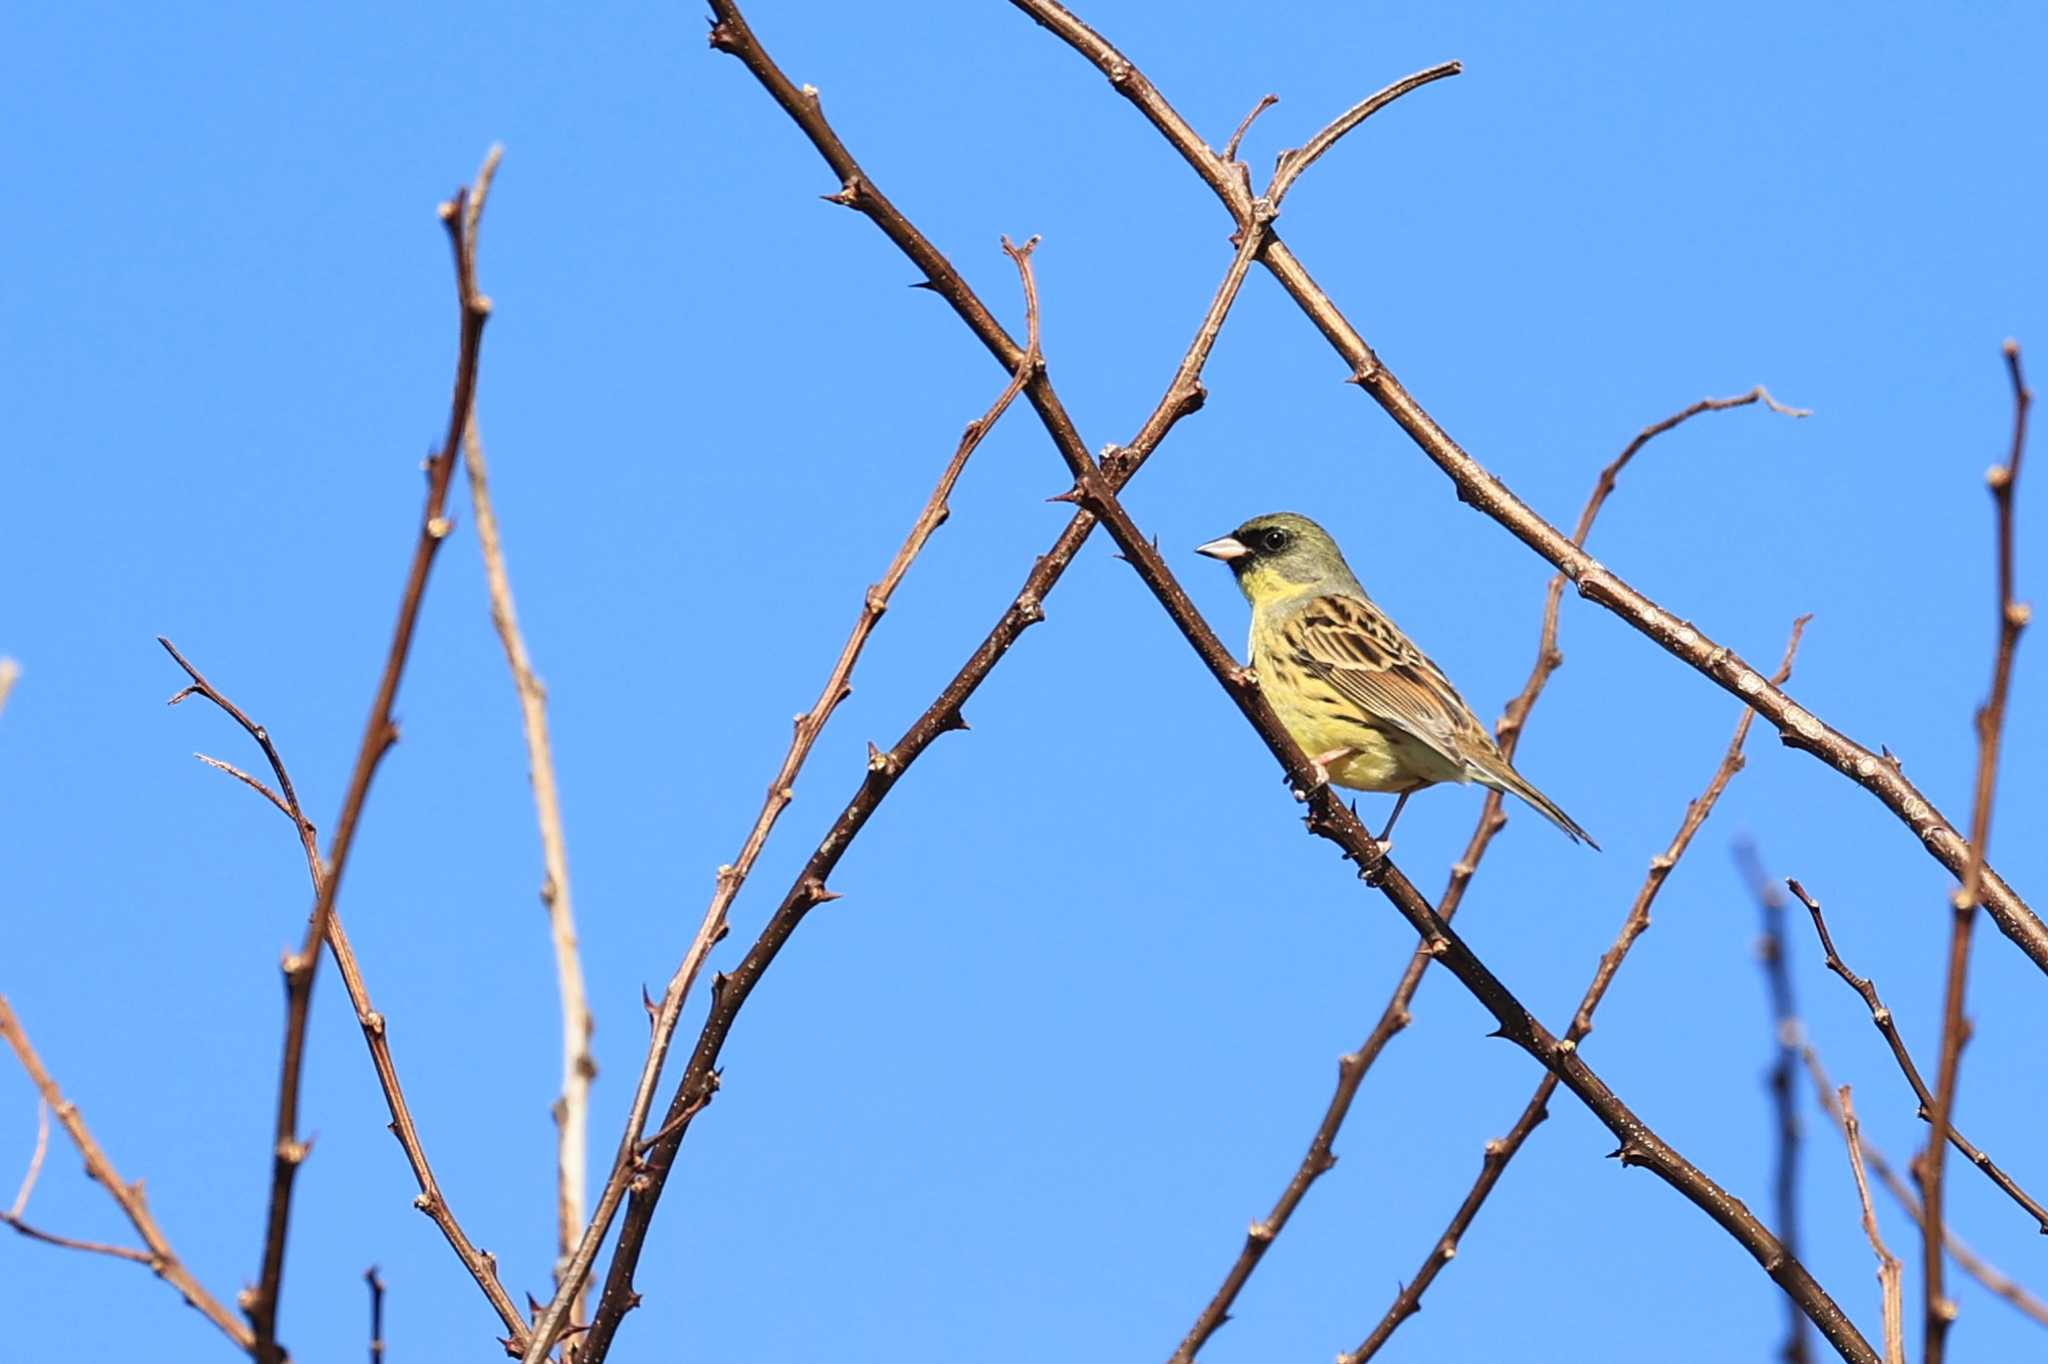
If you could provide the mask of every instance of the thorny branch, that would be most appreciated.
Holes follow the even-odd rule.
[[[723,1042],[752,987],[810,908],[830,897],[824,880],[902,774],[941,734],[963,727],[961,708],[1024,631],[1044,618],[1043,604],[1096,525],[1087,510],[1078,510],[1047,552],[1038,558],[1013,601],[961,669],[891,749],[872,757],[868,773],[733,975],[725,978],[655,1146],[638,1157],[632,1197],[591,1332],[580,1344],[579,1359],[601,1360],[624,1314],[638,1301],[631,1282],[651,1217],[693,1113],[706,1102]],[[825,119],[814,89],[798,90],[767,54],[733,3],[715,0],[711,45],[740,59],[841,177],[842,190],[829,198],[867,216],[925,272],[928,286],[943,297],[997,359],[1014,372],[1024,355],[947,260],[873,185]],[[1129,444],[1106,451],[1103,475],[1115,487],[1127,485],[1179,420],[1200,408],[1205,397],[1200,375],[1266,233],[1264,221],[1235,235],[1237,252],[1161,400]],[[1046,427],[1065,448],[1084,452],[1040,365],[1025,386]],[[582,1243],[593,1256],[607,1210],[599,1206]]]
[[[1950,1228],[1944,1228],[1944,1240],[1948,1255],[1963,1269],[1987,1289],[2042,1326],[2048,1327],[2048,1301],[2043,1301],[1984,1260]],[[1883,1152],[1858,1127],[1857,1144],[1869,1167],[1918,1229],[1923,1223],[1923,1213],[1914,1193]],[[1810,1041],[1801,1050],[1802,1059],[1810,1076],[1818,1103],[1847,1137],[1843,1115],[1836,1099],[1836,1090]]]
[[[514,1337],[523,1342],[526,1323],[498,1278],[493,1259],[470,1242],[439,1188],[402,1089],[388,1039],[386,1018],[375,1007],[340,915],[330,911],[326,940],[351,1002],[390,1115],[390,1129],[401,1144],[420,1190],[414,1204],[432,1218]],[[157,640],[188,678],[190,683],[169,699],[175,705],[194,695],[206,699],[226,714],[258,744],[283,795],[230,765],[200,756],[210,765],[230,773],[265,795],[295,826],[315,897],[322,893],[327,875],[318,851],[317,832],[302,810],[292,779],[269,731],[208,680],[167,638]]]
[[[586,1280],[603,1229],[625,1195],[647,1149],[642,1136],[662,1070],[688,994],[712,947],[728,933],[729,908],[754,866],[783,810],[795,798],[794,781],[834,711],[851,693],[851,676],[864,648],[887,610],[892,595],[930,538],[949,516],[949,499],[971,456],[1041,365],[1033,311],[1031,332],[1011,379],[988,409],[968,425],[921,511],[878,582],[867,588],[859,615],[812,708],[794,718],[791,742],[767,789],[764,804],[733,862],[717,868],[715,888],[699,927],[654,1013],[649,1051],[642,1068],[622,1142],[596,1213],[567,1263],[567,1275]],[[551,1307],[539,1324],[542,1337],[553,1328]],[[1025,257],[1036,243],[1017,249]],[[588,1341],[580,1349],[588,1357]]]
[[[1173,1355],[1170,1364],[1188,1364],[1229,1317],[1236,1300],[1266,1252],[1320,1176],[1337,1164],[1332,1147],[1368,1071],[1394,1036],[1410,1025],[1412,1001],[1434,957],[1420,946],[1411,956],[1370,1034],[1358,1048],[1339,1058],[1337,1084],[1302,1159],[1266,1218],[1252,1224],[1230,1270]],[[1778,404],[1760,384],[1742,396],[1703,399],[1643,429],[1599,475],[1574,531],[1573,544],[1582,547],[1623,469],[1651,439],[1703,413],[1763,402],[1776,411],[1799,417],[1807,413]],[[1495,727],[1502,753],[1512,759],[1535,702],[1564,658],[1557,645],[1564,574],[1552,577],[1547,589],[1538,646],[1528,678]],[[1468,845],[1454,866],[1437,910],[1447,923],[1458,913],[1465,891],[1494,837],[1509,822],[1500,793],[1488,790]]]
[[[141,1180],[125,1182],[74,1106],[65,1096],[37,1054],[7,999],[0,995],[0,1037],[10,1046],[47,1108],[56,1115],[85,1162],[87,1173],[113,1198],[147,1248],[146,1253],[32,1233],[55,1244],[132,1259],[145,1264],[244,1351],[255,1350],[255,1332],[199,1282],[176,1255],[148,1207]],[[17,1227],[33,1182],[33,1170],[7,1220]]]
[[[1757,903],[1763,925],[1757,951],[1772,1009],[1774,1056],[1767,1080],[1776,1120],[1776,1162],[1774,1188],[1777,1233],[1798,1253],[1798,1176],[1801,1135],[1795,1081],[1802,1039],[1785,930],[1786,903],[1784,894],[1765,872],[1753,842],[1743,837],[1734,846],[1734,855]],[[1796,1308],[1791,1308],[1781,1357],[1788,1364],[1804,1364],[1810,1357],[1807,1324]]]
[[[554,1279],[559,1284],[584,1223],[588,1181],[588,1136],[590,1093],[597,1069],[591,1049],[593,1025],[582,968],[569,879],[566,844],[548,722],[546,688],[534,671],[520,626],[488,482],[488,466],[478,424],[473,414],[464,431],[463,452],[478,540],[484,563],[492,622],[505,653],[519,702],[543,861],[541,899],[548,918],[555,960],[562,1025],[562,1083],[552,1110],[557,1129],[557,1259]],[[571,1304],[571,1321],[583,1320],[584,1306],[580,1295]]]
[[[1473,458],[1415,401],[1276,233],[1269,231],[1259,259],[1349,366],[1351,381],[1366,391],[1453,482],[1458,497],[1497,522],[1575,581],[1581,596],[1604,607],[1753,708],[1778,730],[1782,742],[1819,758],[1875,795],[1916,834],[1934,858],[1960,876],[1969,857],[1969,844],[1902,774],[1897,762],[1853,742],[1769,683],[1746,660],[1659,605],[1574,545]],[[1010,0],[1103,72],[1114,89],[1136,107],[1216,194],[1240,226],[1255,220],[1258,209],[1241,175],[1214,152],[1127,57],[1055,0]],[[1981,869],[1981,901],[1999,927],[2042,970],[2048,973],[2048,927],[1988,865]]]
[[[1859,1123],[1854,1110],[1850,1086],[1842,1085],[1838,1092],[1841,1122],[1860,1205],[1862,1226],[1878,1261],[1877,1276],[1881,1287],[1883,1335],[1886,1364],[1905,1364],[1901,1263],[1883,1242],[1866,1179]]]
[[[1744,747],[1755,712],[1743,710],[1730,742],[1702,794],[1689,803],[1680,825],[1665,849],[1650,859],[1649,868],[1614,943],[1604,952],[1560,1045],[1574,1052],[1592,1030],[1594,1013],[1635,941],[1648,929],[1653,902],[1731,780],[1745,765]],[[1355,1351],[1338,1356],[1339,1364],[1359,1364],[1375,1355],[1404,1321],[1420,1311],[1422,1294],[1455,1255],[1461,1240],[1506,1169],[1538,1125],[1545,1120],[1560,1077],[1555,1071],[1544,1076],[1507,1134],[1486,1144],[1481,1172],[1413,1278],[1399,1293],[1374,1329]],[[1808,616],[1795,620],[1773,685],[1787,681]],[[1785,1254],[1796,1259],[1796,1251],[1780,1229]]]
[[[1918,1102],[1918,1115],[1924,1120],[1931,1120],[1933,1097],[1907,1048],[1891,1011],[1882,1001],[1873,981],[1852,971],[1838,954],[1820,904],[1796,878],[1785,883],[1810,914],[1823,951],[1826,966],[1862,998],[1880,1035],[1884,1038]],[[1950,1123],[1947,1137],[1960,1153],[2035,1220],[2038,1230],[2048,1235],[2048,1211],[1985,1153]]]
[[[1944,1171],[1962,1048],[1969,1033],[1964,1004],[1969,953],[1981,886],[1991,874],[1985,864],[2003,727],[2016,646],[2031,612],[2016,598],[2014,576],[2014,494],[2025,446],[2031,394],[2026,384],[2017,343],[2009,340],[2003,348],[2014,398],[2013,434],[2006,463],[1991,467],[1986,478],[1994,501],[1997,531],[1997,644],[1989,696],[1975,716],[1979,747],[1969,850],[1952,903],[1953,917],[1945,984],[1943,1021],[1936,1084],[1928,1118],[1933,1128],[1913,1166],[1926,1214],[1923,1230],[1924,1364],[1942,1364],[1948,1328],[1956,1316],[1956,1305],[1944,1296],[1941,1233],[1944,1222]]]

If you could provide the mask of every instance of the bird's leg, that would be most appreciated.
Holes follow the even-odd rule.
[[[1400,793],[1387,822],[1382,831],[1375,840],[1379,846],[1382,856],[1389,854],[1392,846],[1391,832],[1405,804],[1416,788],[1412,787]]]
[[[1337,747],[1311,757],[1310,762],[1314,779],[1314,785],[1318,787],[1330,785],[1328,766],[1351,756],[1357,751],[1350,747]]]

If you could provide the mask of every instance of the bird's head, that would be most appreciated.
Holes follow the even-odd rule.
[[[1222,561],[1230,567],[1243,594],[1255,606],[1309,592],[1326,591],[1356,582],[1333,538],[1311,519],[1292,513],[1273,513],[1249,519],[1227,535],[1197,547],[1196,552]]]

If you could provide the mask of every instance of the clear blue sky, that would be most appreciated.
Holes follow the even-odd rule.
[[[503,140],[481,271],[495,302],[480,402],[520,604],[552,705],[601,1064],[594,1148],[612,1143],[645,1038],[639,989],[666,979],[858,605],[999,370],[868,223],[816,200],[834,182],[738,63],[705,51],[698,7],[294,9],[14,6],[0,29],[5,497],[0,499],[0,649],[26,668],[0,726],[1,990],[198,1274],[229,1298],[256,1270],[280,1020],[276,957],[304,920],[304,867],[281,819],[189,754],[255,759],[222,716],[161,704],[181,680],[151,638],[166,633],[276,734],[316,820],[331,823],[380,662],[418,509],[418,461],[444,423],[455,314],[436,204]],[[1538,510],[1568,524],[1600,466],[1646,421],[1762,381],[1811,420],[1747,410],[1703,419],[1645,453],[1594,535],[1603,562],[1759,662],[1814,611],[1793,694],[1861,741],[1889,744],[1930,798],[1962,820],[1991,639],[1990,513],[1981,478],[2009,431],[2000,341],[2021,337],[2048,383],[2041,11],[2019,4],[1807,14],[1774,6],[1303,4],[1263,20],[1238,4],[1089,3],[1085,10],[1216,143],[1263,92],[1282,95],[1249,142],[1255,166],[1390,77],[1454,56],[1468,74],[1408,98],[1315,168],[1286,206],[1287,238],[1428,408]],[[1269,757],[1107,544],[1090,544],[1034,630],[888,804],[742,1019],[662,1213],[620,1359],[1123,1360],[1164,1358],[1284,1180],[1413,939],[1300,825]],[[1037,234],[1051,373],[1092,446],[1128,439],[1163,387],[1228,259],[1227,218],[1163,142],[1076,56],[995,0],[869,8],[757,0],[749,16],[880,181],[1014,325],[1021,312],[997,236]],[[517,718],[461,501],[342,903],[448,1194],[517,1294],[548,1285],[557,1014]],[[1931,1071],[1949,879],[1874,800],[1764,731],[1609,998],[1587,1057],[1664,1137],[1768,1214],[1770,1046],[1751,905],[1726,852],[1743,830],[1825,900],[1850,963],[1875,977]],[[1227,573],[1185,550],[1253,513],[1291,507],[1327,522],[1368,584],[1491,719],[1530,665],[1547,565],[1455,499],[1269,280],[1256,273],[1209,369],[1210,404],[1175,433],[1128,498],[1228,640],[1245,622]],[[1776,1348],[1782,1302],[1747,1256],[1562,1098],[1388,1359],[1755,1360]],[[1519,810],[1475,882],[1461,926],[1523,1000],[1561,1027],[1644,872],[1726,744],[1734,702],[1576,598],[1520,765],[1604,842],[1594,855]],[[1217,1364],[1328,1359],[1378,1318],[1539,1076],[1449,981],[1434,978],[1365,1089],[1325,1178],[1203,1358]],[[317,995],[284,1336],[301,1362],[362,1358],[365,1265],[384,1266],[392,1361],[491,1358],[495,1320],[423,1217],[332,972]],[[986,444],[888,618],[737,915],[729,966],[858,777],[865,741],[890,742],[979,638],[1065,517],[1057,457],[1022,406]],[[1,1239],[21,1357],[222,1359],[229,1347],[142,1270]],[[2042,977],[1989,927],[1980,935],[1961,1124],[2042,1192]],[[1803,1012],[1880,1145],[1903,1160],[1922,1128],[1868,1018],[1800,932],[1793,955]],[[1874,1337],[1878,1297],[1841,1145],[1809,1103],[1803,1195],[1810,1266]],[[2022,892],[2048,899],[2042,657],[2021,654],[1994,860]],[[1981,1180],[1952,1162],[1954,1225],[2010,1273],[2048,1290],[2048,1244]],[[1452,789],[1410,805],[1396,858],[1434,892],[1480,803]],[[1954,1357],[2005,1361],[2041,1351],[2041,1330],[1965,1280]],[[60,1144],[31,1213],[73,1235],[127,1234]],[[0,1180],[28,1160],[34,1095],[0,1064]],[[1884,1203],[1892,1246],[1918,1261],[1906,1221]]]

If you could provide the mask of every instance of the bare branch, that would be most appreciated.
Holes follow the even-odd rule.
[[[1937,1078],[1928,1116],[1933,1128],[1914,1166],[1926,1214],[1923,1230],[1924,1364],[1943,1364],[1947,1332],[1956,1315],[1956,1304],[1944,1296],[1941,1229],[1944,1224],[1944,1172],[1962,1050],[1970,1030],[1964,1008],[1969,953],[1981,888],[1989,874],[1985,861],[1993,807],[2000,746],[2016,646],[2030,609],[2016,598],[2014,578],[2014,494],[2025,445],[2031,394],[2024,379],[2017,342],[2008,341],[2003,348],[2014,397],[2013,429],[2007,462],[1988,471],[1987,480],[1994,502],[1997,532],[1997,640],[1990,693],[1976,715],[1979,749],[1969,850],[1952,903],[1952,920]]]
[[[1961,875],[1970,846],[1939,810],[1904,777],[1897,764],[1849,739],[1767,682],[1743,657],[1658,604],[1574,545],[1473,458],[1416,402],[1276,234],[1258,257],[1350,368],[1348,373],[1452,480],[1459,498],[1497,522],[1576,582],[1581,596],[1598,603],[1758,712],[1779,731],[1781,742],[1814,755],[1879,798],[1944,866]],[[1011,0],[1017,6],[1104,72],[1114,89],[1137,107],[1227,207],[1240,227],[1258,218],[1258,207],[1243,177],[1213,152],[1129,59],[1055,0]],[[2000,928],[2043,971],[2048,973],[2048,925],[1987,865],[1982,870],[1981,901]]]
[[[0,995],[0,1037],[10,1046],[47,1108],[56,1115],[85,1162],[87,1173],[109,1193],[147,1247],[147,1252],[60,1237],[28,1228],[18,1220],[34,1181],[33,1167],[6,1221],[20,1232],[56,1245],[143,1262],[244,1351],[254,1350],[256,1334],[198,1282],[176,1255],[148,1207],[141,1182],[125,1182],[74,1106],[64,1095],[34,1049],[9,1001]]]
[[[1365,1077],[1392,1038],[1411,1023],[1413,998],[1434,957],[1423,945],[1412,954],[1370,1034],[1358,1048],[1339,1058],[1337,1085],[1305,1153],[1267,1217],[1252,1224],[1230,1270],[1173,1355],[1173,1364],[1188,1364],[1229,1316],[1236,1300],[1275,1237],[1280,1234],[1314,1182],[1337,1163],[1332,1148]],[[1522,690],[1508,704],[1495,730],[1503,753],[1512,758],[1535,702],[1564,658],[1557,645],[1564,576],[1558,573],[1548,585],[1535,659]],[[1649,440],[1701,413],[1749,404],[1765,393],[1760,385],[1749,394],[1727,399],[1706,398],[1644,429],[1601,473],[1578,522],[1573,543],[1583,546],[1622,469]],[[1458,913],[1465,891],[1494,837],[1508,822],[1500,793],[1488,791],[1465,850],[1454,865],[1437,910],[1447,923]]]
[[[1828,968],[1860,995],[1870,1012],[1873,1023],[1886,1042],[1916,1098],[1920,1118],[1931,1119],[1934,1100],[1904,1042],[1891,1010],[1884,1004],[1872,980],[1854,973],[1838,954],[1819,902],[1795,879],[1785,883],[1810,913]],[[1949,1142],[2002,1191],[2032,1217],[2041,1233],[2048,1234],[2048,1207],[2043,1206],[1951,1123],[1948,1127]]]
[[[1775,1218],[1778,1235],[1798,1253],[1798,1174],[1801,1134],[1794,1083],[1802,1034],[1788,959],[1789,949],[1784,927],[1786,896],[1764,871],[1753,841],[1742,837],[1734,846],[1734,856],[1750,885],[1763,922],[1757,951],[1772,1009],[1774,1058],[1767,1082],[1776,1118]],[[1787,1340],[1780,1356],[1789,1364],[1804,1364],[1810,1357],[1807,1321],[1795,1306],[1788,1304]]]
[[[1993,1293],[2039,1324],[2048,1328],[2048,1301],[2044,1301],[1986,1262],[1951,1229],[1944,1229],[1944,1242],[1948,1253],[1958,1266]],[[1915,1195],[1882,1151],[1859,1131],[1857,1143],[1871,1170],[1917,1227],[1923,1226],[1923,1214]],[[1817,1101],[1846,1135],[1846,1129],[1833,1085],[1811,1043],[1802,1047],[1802,1058],[1812,1079]]]
[[[1746,764],[1743,749],[1755,713],[1743,710],[1730,742],[1702,794],[1689,803],[1680,825],[1665,849],[1650,859],[1649,868],[1614,943],[1604,953],[1560,1045],[1572,1054],[1593,1029],[1593,1015],[1634,942],[1650,925],[1650,907],[1733,777]],[[1420,1310],[1420,1298],[1455,1254],[1461,1240],[1515,1155],[1546,1116],[1561,1075],[1554,1071],[1543,1077],[1506,1136],[1486,1143],[1481,1172],[1413,1278],[1402,1289],[1374,1329],[1354,1352],[1338,1356],[1339,1364],[1359,1364],[1375,1355],[1402,1323]],[[1809,615],[1795,620],[1774,682],[1781,684],[1788,678]],[[1796,1259],[1796,1251],[1780,1231],[1785,1255]]]
[[[653,1213],[689,1123],[714,1077],[725,1038],[753,987],[808,911],[831,896],[825,881],[899,778],[940,735],[966,727],[960,710],[1026,629],[1044,619],[1043,605],[1097,524],[1091,513],[1079,509],[1049,549],[1037,558],[1016,596],[954,677],[891,749],[873,755],[866,775],[734,973],[720,980],[720,990],[662,1125],[666,1136],[649,1152],[633,1151],[633,1193],[591,1331],[579,1344],[578,1358],[593,1364],[604,1357],[625,1314],[638,1302],[631,1281]],[[715,0],[711,45],[740,59],[842,178],[842,190],[830,198],[867,216],[925,272],[928,281],[994,355],[1014,373],[1025,355],[939,251],[874,186],[825,120],[815,90],[799,91],[773,62],[731,0]],[[1206,398],[1200,375],[1268,230],[1262,222],[1236,235],[1237,252],[1162,398],[1129,444],[1105,451],[1103,475],[1115,488],[1127,485],[1179,420],[1199,409]],[[1040,366],[1027,381],[1025,392],[1063,449],[1085,451]],[[578,1253],[593,1257],[613,1210],[601,1196]],[[645,1118],[635,1118],[628,1132],[638,1132]]]
[[[1838,1092],[1842,1123],[1852,1170],[1860,1201],[1862,1225],[1879,1263],[1877,1275],[1881,1287],[1884,1343],[1886,1364],[1905,1364],[1901,1262],[1884,1244],[1874,1210],[1865,1173],[1859,1125],[1853,1106],[1850,1086],[1842,1085]]]
[[[442,1194],[405,1098],[388,1041],[386,1018],[375,1007],[339,914],[330,910],[325,938],[355,1012],[391,1117],[390,1127],[406,1155],[420,1190],[414,1204],[433,1219],[492,1305],[515,1342],[523,1349],[526,1321],[498,1279],[493,1261],[469,1240]],[[269,732],[207,678],[165,637],[157,640],[191,681],[173,700],[196,695],[211,702],[236,722],[260,746],[283,795],[272,799],[296,828],[316,901],[324,892],[326,874],[318,851],[317,834],[300,805],[292,779]],[[244,775],[223,763],[213,764],[238,776]],[[269,796],[269,789],[251,781]]]
[[[478,424],[473,415],[464,432],[464,461],[489,594],[491,619],[506,656],[519,704],[543,860],[542,902],[547,915],[555,959],[562,1024],[562,1083],[552,1111],[557,1128],[557,1256],[554,1281],[561,1283],[584,1224],[588,1182],[588,1137],[590,1090],[598,1069],[591,1051],[593,1024],[584,980],[571,895],[566,844],[547,715],[547,693],[532,664],[519,624],[499,528],[488,487],[488,466]],[[570,1321],[579,1322],[587,1318],[581,1294],[571,1301]]]

